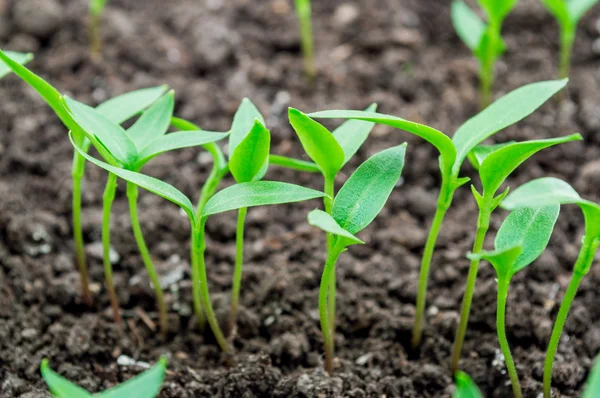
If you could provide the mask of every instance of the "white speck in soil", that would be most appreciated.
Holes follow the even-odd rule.
[[[494,358],[491,365],[503,374],[507,373],[506,372],[505,365],[505,358],[501,351],[502,350],[496,349]]]

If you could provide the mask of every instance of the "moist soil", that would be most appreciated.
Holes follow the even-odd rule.
[[[88,165],[83,196],[84,231],[94,300],[93,309],[82,304],[71,235],[70,166],[72,151],[64,128],[38,95],[13,75],[0,81],[0,397],[50,397],[38,371],[41,358],[49,357],[55,370],[94,393],[128,379],[164,354],[169,356],[169,371],[160,397],[450,397],[453,387],[448,363],[468,266],[466,257],[476,229],[476,206],[467,186],[459,191],[443,226],[432,266],[424,342],[418,353],[409,350],[419,264],[440,183],[435,150],[418,138],[380,125],[337,181],[340,185],[360,162],[381,149],[407,141],[409,146],[402,182],[374,224],[360,235],[368,244],[352,248],[339,259],[335,373],[330,378],[322,371],[322,345],[317,308],[318,287],[325,257],[324,234],[306,224],[306,215],[318,202],[250,209],[247,221],[245,264],[238,329],[234,337],[235,355],[225,359],[208,333],[202,336],[193,317],[189,268],[189,227],[186,217],[173,205],[145,191],[140,196],[141,223],[164,285],[170,313],[170,334],[165,340],[157,332],[153,295],[131,232],[123,183],[119,187],[112,224],[116,285],[126,324],[123,333],[112,323],[101,263],[101,200],[106,173]],[[90,59],[87,48],[85,0],[0,0],[0,43],[3,48],[37,53],[30,67],[62,91],[92,105],[134,89],[168,83],[176,92],[176,113],[210,130],[227,131],[240,100],[246,95],[259,106],[273,134],[273,153],[306,158],[286,118],[288,105],[307,111],[342,108],[361,109],[376,101],[381,111],[434,126],[450,134],[477,110],[477,64],[455,34],[450,21],[448,0],[389,0],[313,1],[318,77],[311,85],[304,79],[296,21],[291,0],[248,0],[110,1],[105,14],[103,59]],[[586,139],[540,152],[508,180],[511,188],[540,176],[556,176],[571,182],[585,198],[598,202],[600,178],[600,8],[596,7],[580,23],[573,59],[572,77],[564,102],[552,101],[522,122],[497,135],[494,140],[546,138],[580,132]],[[515,277],[509,292],[507,331],[526,397],[539,397],[546,344],[584,232],[583,219],[576,206],[564,206],[550,245],[540,259]],[[526,83],[553,78],[556,71],[558,29],[537,0],[522,0],[504,23],[508,52],[497,65],[496,97]],[[575,301],[555,363],[554,384],[557,397],[579,397],[592,362],[600,348],[599,267],[592,267]],[[510,387],[495,331],[495,273],[488,263],[481,265],[461,366],[489,397],[511,397]],[[226,319],[234,255],[235,213],[209,219],[207,263],[213,302],[220,317]],[[210,156],[197,149],[186,149],[155,158],[144,171],[174,185],[195,199],[210,170]],[[267,178],[321,188],[321,177],[271,167]],[[497,210],[486,248],[506,213]],[[476,176],[467,164],[464,175]]]

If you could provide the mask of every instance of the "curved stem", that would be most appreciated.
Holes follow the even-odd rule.
[[[329,281],[328,313],[329,319],[329,323],[331,327],[331,334],[335,335],[336,305],[336,277],[335,266],[334,264]],[[329,196],[324,197],[324,205],[325,211],[332,216],[333,203],[333,199],[335,195],[334,182],[335,178],[331,178],[325,177],[324,188],[324,193]],[[333,234],[328,233],[326,234],[327,244],[327,255],[330,256],[334,245],[334,238]]]
[[[81,280],[83,301],[91,308],[93,302],[91,292],[89,288],[89,281],[84,249],[84,243],[81,219],[81,182],[84,174],[85,166],[85,159],[75,150],[72,166],[72,219],[77,265]]]
[[[521,388],[517,371],[511,353],[508,341],[506,336],[505,323],[505,314],[508,291],[510,281],[506,279],[498,279],[498,286],[497,311],[497,333],[500,346],[504,356],[509,376],[511,380],[513,392],[515,398],[522,398]]]
[[[160,283],[159,278],[153,263],[143,235],[139,221],[137,207],[138,189],[135,184],[128,182],[127,185],[127,195],[129,202],[131,221],[134,234],[138,247],[151,282],[155,291],[161,333],[166,336],[168,329],[168,324],[167,309]]]
[[[457,330],[453,347],[451,363],[451,370],[452,374],[456,373],[459,363],[466,333],[472,300],[475,288],[478,269],[480,260],[472,260],[470,264],[465,291],[462,302],[460,320]],[[479,212],[478,227],[472,251],[472,253],[476,254],[481,252],[487,231],[489,227],[489,223],[491,214],[491,209],[490,200],[483,198],[484,202]]]
[[[243,259],[244,241],[244,226],[247,212],[247,208],[242,208],[238,210],[238,217],[236,235],[236,254],[234,271],[232,289],[231,305],[228,322],[227,335],[232,335],[235,326],[237,315],[242,278],[242,274],[244,258]]]
[[[328,254],[320,285],[319,296],[319,312],[321,328],[323,335],[326,361],[325,362],[325,369],[330,375],[332,371],[333,359],[334,352],[333,327],[330,322],[331,317],[328,313],[328,292],[330,292],[330,280],[335,270],[335,265],[340,253],[344,249],[335,247]]]
[[[103,262],[105,277],[105,283],[108,292],[113,313],[113,317],[116,324],[120,327],[122,327],[122,319],[119,307],[118,298],[114,286],[112,268],[112,264],[110,260],[110,225],[112,204],[115,197],[117,185],[117,177],[114,173],[109,173],[103,196],[103,214],[102,233],[103,255]]]
[[[193,227],[193,239],[192,246],[195,253],[196,260],[192,266],[193,290],[194,302],[201,302],[203,308],[206,314],[207,319],[213,333],[222,351],[226,353],[230,351],[229,345],[218,323],[210,298],[204,256],[206,245],[204,239],[204,234],[206,219],[202,219],[199,223],[195,223]]]

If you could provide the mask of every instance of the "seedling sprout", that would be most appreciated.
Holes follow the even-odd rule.
[[[92,56],[99,56],[101,52],[102,45],[101,24],[102,16],[108,0],[89,0],[89,20],[88,22],[90,46],[90,51]]]
[[[307,77],[311,80],[315,78],[316,74],[316,70],[314,60],[314,47],[313,42],[312,21],[311,0],[294,0],[300,27],[301,47],[303,56],[304,70]]]

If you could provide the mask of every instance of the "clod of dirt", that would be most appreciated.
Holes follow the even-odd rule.
[[[192,52],[194,65],[201,70],[213,69],[226,62],[233,54],[234,47],[238,41],[238,37],[236,32],[230,29],[225,21],[212,18],[208,18],[198,21],[191,35],[193,42]]]
[[[13,14],[14,20],[17,26],[24,32],[35,36],[41,39],[46,39],[51,35],[59,28],[63,21],[63,16],[64,12],[60,3],[54,0],[46,0],[42,1],[34,0],[22,0],[17,2],[14,7]]]

